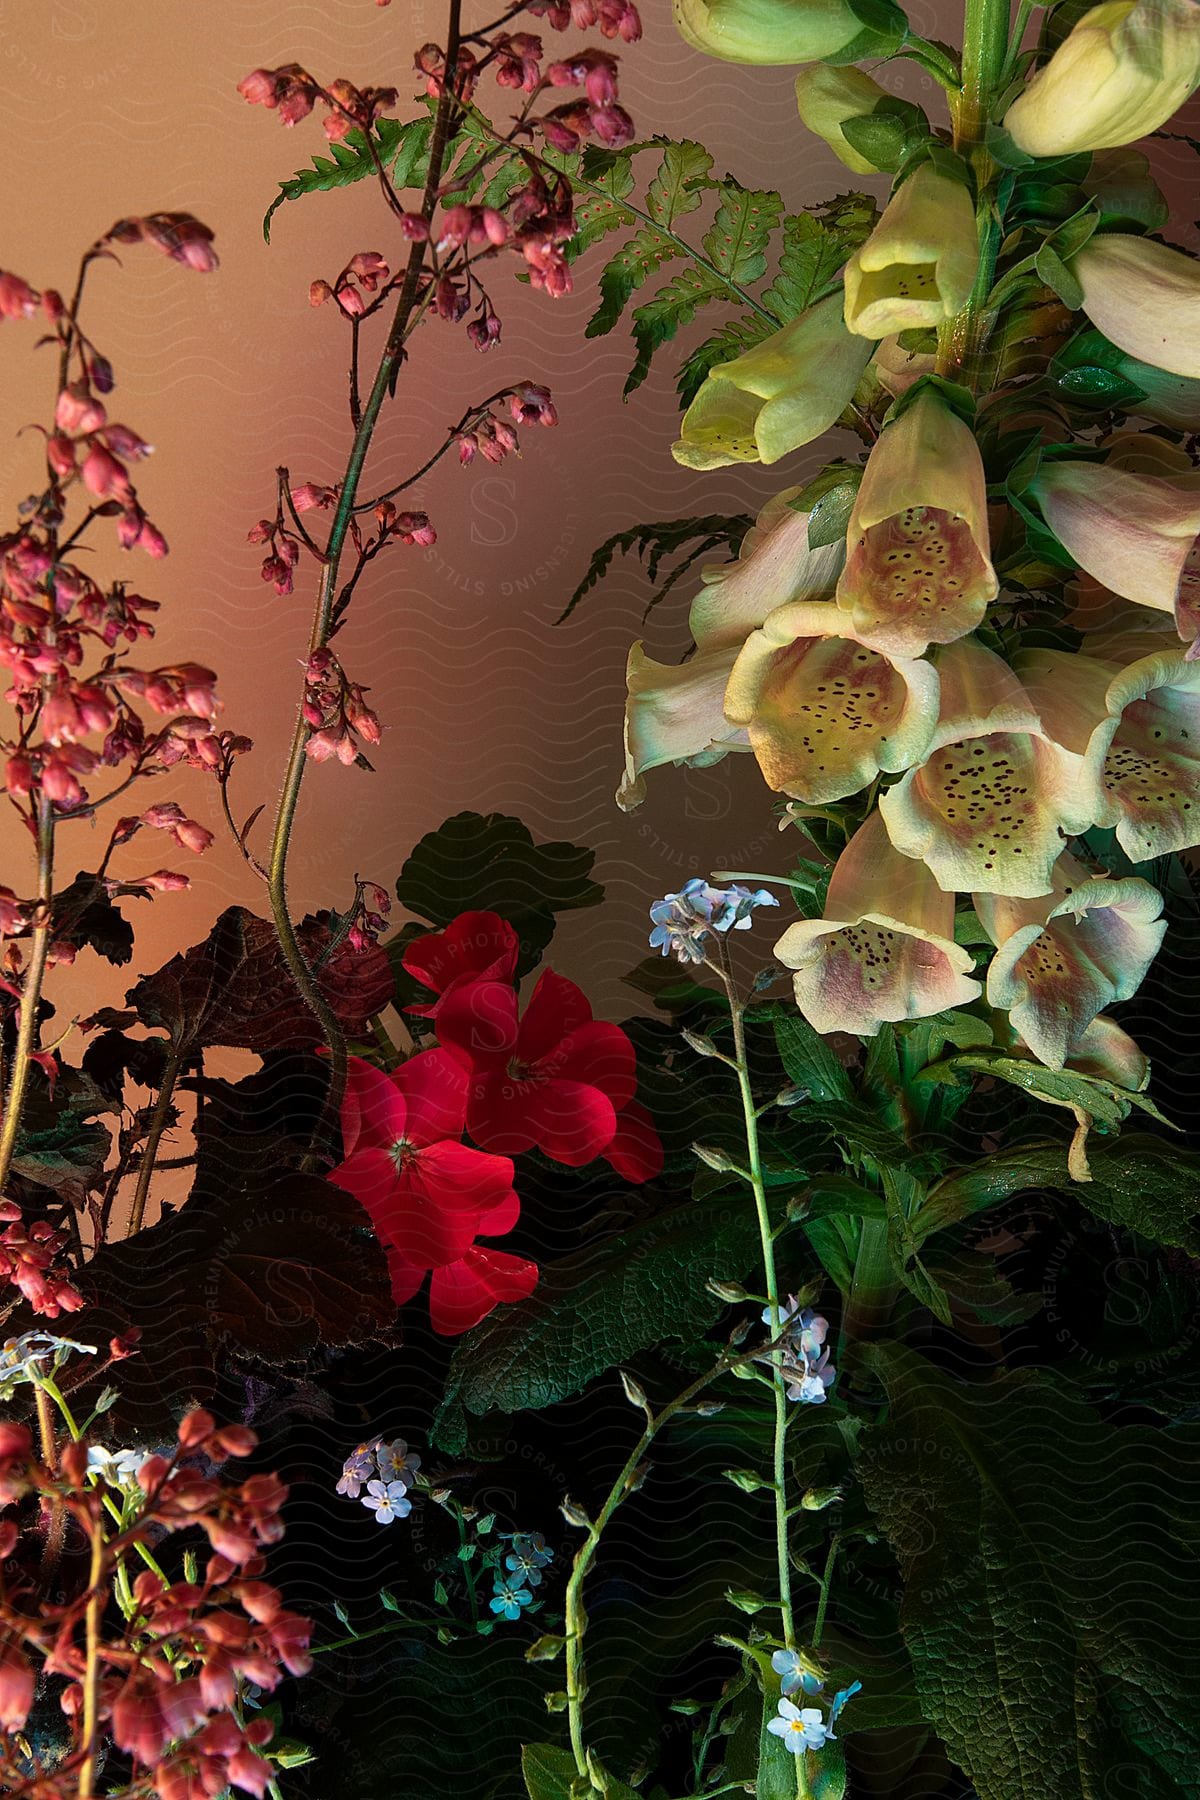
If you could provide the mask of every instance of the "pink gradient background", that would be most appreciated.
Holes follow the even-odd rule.
[[[221,271],[201,278],[141,249],[93,273],[85,324],[118,371],[114,412],[157,445],[140,490],[173,550],[163,565],[121,555],[97,532],[95,566],[164,602],[158,650],[217,668],[229,726],[256,740],[234,783],[238,815],[273,801],[294,711],[314,583],[310,569],[287,600],[263,584],[245,530],[272,506],[275,465],[288,464],[294,481],[337,479],[351,436],[345,400],[346,331],[331,308],[310,310],[307,286],[363,248],[399,255],[393,224],[369,183],[281,209],[268,249],[259,224],[278,182],[326,148],[316,118],[290,131],[238,98],[234,85],[252,66],[298,60],[320,77],[399,85],[405,114],[413,48],[444,30],[434,0],[398,0],[385,11],[364,0],[124,0],[0,0],[0,85],[9,147],[0,262],[39,285],[69,286],[78,251],[124,213],[188,208],[216,229]],[[421,463],[468,402],[517,377],[547,381],[561,409],[558,431],[528,431],[522,460],[462,471],[449,458],[415,493],[440,531],[436,549],[391,551],[364,578],[338,649],[352,677],[367,682],[387,728],[373,777],[335,765],[308,770],[291,865],[294,910],[346,902],[355,870],[390,887],[413,840],[459,808],[518,812],[536,833],[591,844],[609,896],[603,911],[569,916],[560,929],[556,965],[586,983],[602,1013],[633,1010],[619,977],[645,954],[645,909],[651,897],[710,867],[783,870],[788,853],[750,759],[734,758],[703,774],[658,773],[643,811],[628,818],[616,809],[625,658],[648,592],[635,563],[619,563],[566,627],[551,627],[598,540],[638,520],[751,508],[828,457],[828,440],[775,469],[692,474],[672,463],[674,350],[627,406],[620,394],[632,354],[626,328],[593,343],[583,338],[602,255],[594,251],[577,272],[577,293],[555,304],[515,283],[515,261],[494,282],[505,325],[503,343],[484,360],[453,327],[427,325],[377,437],[365,492],[378,491]],[[744,183],[779,186],[793,209],[846,189],[855,179],[796,122],[790,71],[732,69],[695,55],[674,36],[666,0],[647,0],[644,41],[623,53],[623,96],[641,131],[699,136]],[[140,971],[204,935],[216,913],[235,901],[265,912],[265,894],[222,833],[214,787],[187,774],[143,790],[146,800],[174,796],[218,833],[218,845],[201,861],[140,838],[115,869],[186,865],[193,890],[134,910]],[[38,443],[18,428],[49,413],[54,373],[49,354],[31,355],[32,331],[5,327],[0,472],[8,513],[37,477]],[[72,1012],[119,999],[131,976],[85,956],[51,988]],[[1156,143],[1154,161],[1189,223],[1200,164],[1184,144]],[[687,581],[645,629],[652,654],[676,657],[686,644]],[[63,834],[62,876],[96,863],[103,840],[82,824]],[[0,878],[27,892],[27,845],[5,819]],[[915,0],[913,24],[928,36],[957,35],[958,8]],[[901,64],[887,80],[941,118],[940,96],[917,70]],[[503,117],[511,103],[489,85],[483,100]]]

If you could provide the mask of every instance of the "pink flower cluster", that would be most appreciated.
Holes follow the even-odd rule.
[[[498,464],[511,452],[518,451],[518,435],[513,425],[498,416],[489,409],[456,434],[459,460],[462,465],[470,464],[478,453],[491,463]],[[509,392],[507,398],[511,418],[519,426],[539,425],[549,427],[557,424],[558,415],[548,389],[535,383],[523,382]]]
[[[25,1226],[20,1208],[13,1201],[3,1200],[0,1204],[0,1223],[5,1227],[0,1233],[0,1283],[7,1283],[17,1288],[36,1313],[48,1318],[56,1318],[64,1312],[75,1312],[83,1306],[83,1299],[61,1266],[61,1257],[69,1242],[68,1235],[42,1220]]]
[[[305,684],[302,711],[311,733],[305,745],[306,753],[317,763],[335,758],[349,767],[363,755],[359,739],[374,746],[381,740],[382,728],[378,715],[365,703],[366,688],[348,680],[334,651],[327,647],[311,652],[305,668]]]
[[[214,1467],[253,1451],[256,1435],[241,1426],[218,1428],[210,1413],[198,1408],[181,1421],[175,1453],[146,1457],[133,1477],[143,1497],[132,1521],[105,1540],[105,1477],[89,1476],[86,1442],[65,1445],[53,1470],[34,1458],[29,1430],[15,1421],[0,1424],[0,1505],[33,1493],[62,1508],[99,1551],[99,1581],[64,1603],[34,1605],[12,1556],[21,1538],[14,1519],[0,1524],[0,1724],[19,1732],[34,1701],[38,1661],[47,1676],[65,1678],[58,1705],[81,1729],[85,1713],[85,1684],[92,1680],[99,1730],[132,1759],[134,1783],[127,1792],[167,1800],[212,1800],[231,1786],[262,1799],[275,1771],[261,1751],[273,1736],[273,1725],[262,1717],[243,1726],[233,1709],[243,1683],[272,1691],[286,1673],[301,1675],[310,1668],[310,1621],[284,1609],[279,1591],[263,1580],[263,1549],[282,1537],[280,1511],[288,1490],[275,1474],[256,1475],[235,1486],[221,1482]],[[121,1627],[102,1634],[94,1677],[88,1667],[80,1625],[94,1593],[106,1594],[118,1566],[135,1546],[187,1528],[204,1532],[212,1554],[193,1579],[166,1583],[156,1571],[144,1570],[132,1583],[132,1611]],[[80,1764],[89,1751],[80,1731],[79,1746],[52,1770],[39,1772],[38,1794],[63,1797],[77,1791]],[[0,1746],[0,1777],[14,1774],[16,1749]]]
[[[337,78],[325,89],[299,64],[288,64],[275,69],[256,69],[240,82],[237,90],[248,103],[261,105],[277,112],[282,123],[289,128],[307,117],[320,101],[331,109],[322,123],[326,138],[333,142],[342,140],[354,129],[369,131],[380,115],[395,106],[398,91],[394,88],[359,88],[343,78]]]

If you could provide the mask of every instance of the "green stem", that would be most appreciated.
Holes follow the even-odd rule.
[[[996,206],[993,182],[996,167],[985,145],[987,127],[1002,84],[1009,54],[1012,0],[965,0],[962,88],[951,100],[954,146],[970,165],[975,179],[979,266],[971,295],[962,311],[939,331],[937,369],[977,392],[980,384],[982,355],[996,314],[985,306],[992,286],[1003,229]]]
[[[38,909],[31,936],[30,955],[23,984],[18,1031],[11,1062],[0,1128],[0,1197],[5,1194],[16,1149],[32,1059],[37,1046],[40,1003],[51,938],[53,894],[54,840],[53,804],[43,796],[39,799],[37,819]]]
[[[290,913],[287,890],[287,859],[306,763],[310,728],[299,707],[276,815],[269,864],[269,888],[273,918],[280,946],[298,990],[317,1019],[330,1052],[330,1082],[313,1138],[314,1154],[326,1144],[339,1111],[346,1078],[346,1043],[333,1011],[319,991],[298,940]],[[309,644],[309,654],[327,644],[338,588],[339,570],[362,474],[379,414],[398,377],[426,256],[425,242],[413,242],[387,341],[352,444],[325,553]],[[422,214],[428,222],[435,208],[452,118],[459,104],[453,88],[460,41],[460,0],[450,0],[445,63],[447,74],[435,116]]]
[[[472,1624],[478,1627],[479,1619],[479,1610],[476,1581],[473,1565],[473,1557],[462,1556],[460,1560],[467,1588]],[[468,1549],[466,1527],[462,1513],[456,1507],[455,1516],[461,1550]]]
[[[575,1558],[564,1598],[565,1626],[566,1686],[571,1747],[579,1775],[591,1781],[583,1725],[583,1703],[585,1692],[583,1642],[588,1623],[582,1590],[604,1531],[612,1516],[634,1487],[634,1479],[642,1459],[660,1430],[730,1365],[723,1359],[662,1408],[660,1412],[651,1416],[595,1519],[589,1522],[586,1537]]]
[[[811,1639],[811,1647],[814,1653],[819,1649],[830,1596],[833,1574],[840,1545],[840,1537],[836,1532],[831,1539],[824,1570],[820,1583],[820,1596]]]
[[[157,1152],[168,1123],[174,1091],[184,1059],[183,1048],[173,1046],[168,1056],[140,1162],[127,1235],[132,1236],[142,1228],[147,1201],[156,1163]]]
[[[1011,19],[1011,0],[965,0],[962,70],[962,84],[959,96],[952,108],[956,150],[969,149],[982,141],[1008,51]]]
[[[763,1174],[757,1112],[750,1080],[744,1022],[744,1006],[737,993],[724,941],[720,939],[720,962],[710,964],[721,978],[729,999],[734,1045],[734,1059],[743,1111],[748,1160],[748,1173],[755,1203],[772,1342],[779,1340],[783,1326],[771,1223]],[[783,1637],[789,1650],[796,1644],[788,1536],[786,1442],[788,1403],[777,1350],[772,1363],[772,1385],[774,1401],[773,1478],[777,1570]]]

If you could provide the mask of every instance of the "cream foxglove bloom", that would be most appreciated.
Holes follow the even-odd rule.
[[[996,947],[986,978],[989,1004],[1007,1011],[1013,1026],[1044,1065],[1060,1070],[1104,1007],[1131,997],[1139,987],[1166,934],[1160,894],[1141,879],[1093,878],[1072,856],[1064,855],[1055,869],[1053,892],[1039,899],[1018,900],[984,892],[973,896],[978,917]]]
[[[886,91],[865,72],[852,65],[836,68],[818,64],[805,70],[796,79],[795,86],[799,115],[804,125],[827,143],[841,162],[855,173],[875,175],[878,168],[855,150],[842,133],[841,127],[848,119],[871,114]]]
[[[1131,355],[1162,370],[1191,378],[1200,377],[1200,261],[1143,237],[1117,233],[1097,233],[1072,257],[1070,265],[1082,288],[1084,311],[1111,342]]]
[[[1194,0],[1105,0],[1079,19],[1066,38],[1009,108],[1002,122],[1019,148],[1036,157],[1061,156],[1128,144],[1157,130],[1182,105],[1200,82],[1200,12]]]
[[[881,797],[880,810],[893,845],[905,855],[926,861],[940,886],[948,892],[973,890],[1026,898],[1050,892],[1052,871],[1068,835],[1087,829],[1093,821],[1080,793],[1081,758],[1051,739],[1018,679],[1001,658],[972,640],[961,640],[940,654],[941,715],[922,766],[911,769]]]
[[[1176,607],[1184,567],[1200,527],[1200,473],[1164,475],[1140,474],[1114,464],[1063,460],[1044,463],[1030,487],[1047,522],[1076,564],[1122,598],[1169,613]]]
[[[1035,650],[1018,657],[1017,668],[1047,728],[1062,744],[1083,754],[1082,783],[1096,825],[1116,831],[1118,842],[1132,861],[1141,862],[1200,844],[1200,663],[1177,644],[1147,643],[1130,642],[1119,663],[1087,654]]]
[[[711,765],[729,751],[750,749],[746,730],[726,719],[723,708],[726,685],[745,639],[772,609],[795,597],[830,593],[840,567],[843,547],[837,544],[810,550],[807,540],[809,514],[794,511],[790,503],[801,490],[794,487],[774,497],[762,509],[735,562],[703,569],[703,586],[691,605],[690,626],[697,649],[691,660],[678,666],[658,663],[646,656],[640,642],[630,649],[627,672],[628,695],[625,718],[626,773],[617,797],[620,807],[629,811],[644,800],[645,772],[666,762]]]
[[[978,627],[999,585],[991,562],[984,469],[972,430],[931,390],[918,394],[895,421],[885,426],[869,457],[847,528],[847,563],[837,587],[837,604],[850,615],[855,632],[894,655],[920,656],[932,642],[945,645]]]
[[[873,347],[845,329],[840,296],[835,294],[816,304],[740,356],[711,369],[681,421],[681,437],[671,448],[676,461],[693,469],[709,469],[739,462],[772,463],[827,431],[851,401]]]
[[[846,325],[850,331],[875,340],[912,328],[934,327],[957,314],[968,301],[977,272],[979,256],[974,207],[966,187],[927,162],[920,165],[893,195],[872,234],[847,263],[844,276]]]
[[[687,44],[706,54],[729,62],[764,66],[808,63],[836,53],[861,32],[863,26],[843,0],[672,0],[676,29]]]
[[[892,847],[877,811],[857,831],[838,860],[830,882],[823,919],[791,924],[775,946],[775,956],[794,973],[794,993],[800,1010],[819,1033],[843,1030],[873,1037],[882,1024],[923,1017],[966,1004],[980,996],[980,983],[971,977],[973,962],[969,951],[954,942],[954,895],[941,891],[924,865],[900,855]]]
[[[938,714],[938,674],[930,663],[891,656],[858,639],[841,609],[828,602],[798,601],[776,608],[748,638],[733,668],[724,700],[725,718],[744,728],[768,786],[804,802],[817,805],[855,794],[881,773],[908,769],[925,754]]]

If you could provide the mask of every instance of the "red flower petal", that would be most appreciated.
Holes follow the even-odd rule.
[[[442,1335],[458,1335],[477,1323],[502,1302],[526,1298],[535,1288],[539,1276],[536,1265],[512,1254],[475,1246],[457,1263],[434,1270],[430,1293],[431,1322],[435,1331]]]
[[[369,1216],[377,1234],[382,1239],[389,1238],[398,1178],[395,1162],[386,1150],[370,1145],[362,1145],[329,1173],[328,1180],[353,1195]]]
[[[392,1296],[398,1307],[416,1295],[429,1271],[424,1267],[403,1257],[398,1251],[388,1249],[387,1261],[391,1283]]]
[[[461,1061],[445,1049],[434,1048],[412,1057],[393,1072],[391,1082],[404,1098],[407,1110],[405,1140],[416,1146],[426,1146],[443,1139],[459,1139],[465,1125],[470,1076]]]
[[[514,976],[519,947],[516,931],[496,913],[489,911],[469,911],[458,915],[445,930],[425,936],[406,947],[401,960],[406,970],[441,997],[460,979],[488,977],[508,981]],[[441,1008],[438,1002],[406,1009],[424,1016],[435,1016]]]
[[[456,984],[444,997],[438,1012],[438,1034],[442,1045],[471,1066],[488,1069],[505,1067],[513,1054],[517,1039],[517,995],[508,983],[484,979]]]
[[[663,1147],[649,1112],[640,1102],[633,1100],[618,1113],[616,1135],[602,1154],[620,1176],[631,1182],[644,1182],[655,1178],[661,1173],[664,1161]]]
[[[521,1209],[519,1197],[514,1191],[510,1191],[499,1203],[480,1218],[477,1229],[478,1235],[488,1237],[505,1235],[514,1228],[518,1221]]]
[[[524,1064],[533,1064],[551,1055],[565,1036],[592,1021],[591,1005],[580,988],[548,968],[540,976],[521,1021],[516,1046],[517,1056]]]
[[[536,1130],[527,1123],[527,1114],[537,1083],[519,1082],[504,1072],[482,1074],[473,1082],[468,1107],[468,1128],[470,1136],[483,1148],[510,1156],[531,1149],[537,1140]]]
[[[407,1114],[404,1103],[386,1074],[360,1058],[350,1056],[348,1060],[346,1088],[341,1110],[341,1121],[344,1156],[351,1156],[361,1141],[377,1147],[388,1146],[403,1137]]]
[[[621,1028],[613,1024],[595,1021],[578,1028],[563,1040],[556,1053],[542,1069],[557,1079],[569,1079],[596,1087],[606,1094],[618,1111],[631,1101],[636,1090],[636,1056],[631,1042]]]
[[[533,1133],[536,1144],[548,1156],[569,1166],[580,1166],[602,1153],[612,1141],[616,1131],[616,1111],[611,1101],[600,1089],[583,1082],[553,1080],[531,1086],[524,1112],[524,1122]]]

